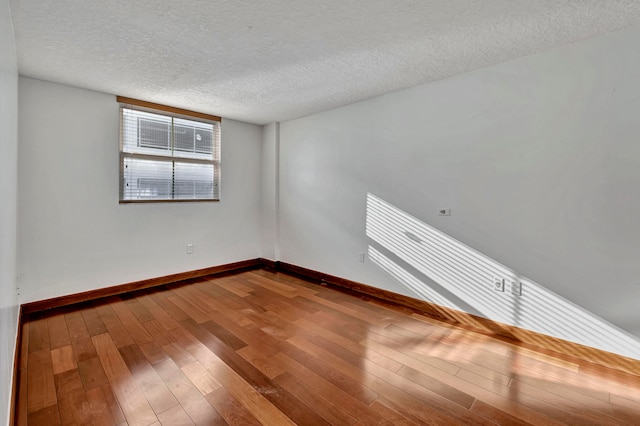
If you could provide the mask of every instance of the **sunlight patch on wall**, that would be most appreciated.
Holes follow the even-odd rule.
[[[369,192],[367,196],[366,223],[366,235],[380,248],[369,246],[369,257],[375,264],[421,299],[453,309],[469,311],[465,306],[471,307],[472,313],[497,321],[630,357],[640,359],[640,340],[529,279],[421,221]],[[493,280],[497,277],[522,283],[522,296],[509,293],[493,291]],[[427,284],[430,279],[452,296],[443,295],[434,285]],[[391,261],[385,250],[408,266],[404,267],[396,261]],[[408,271],[409,267],[423,275],[428,281]]]
[[[421,281],[401,267],[379,251],[373,247],[369,246],[368,251],[369,258],[378,266],[384,270],[395,279],[411,290],[415,295],[424,300],[428,300],[441,305],[461,310],[461,308],[436,291],[427,286]]]

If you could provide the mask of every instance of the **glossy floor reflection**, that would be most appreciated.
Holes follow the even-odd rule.
[[[81,424],[111,425],[250,424],[353,425],[444,424],[640,424],[640,378],[564,356],[556,357],[507,340],[494,338],[443,323],[413,311],[366,298],[359,298],[281,273],[259,270],[192,281],[184,285],[171,285],[34,315],[24,322],[17,418],[20,425]]]

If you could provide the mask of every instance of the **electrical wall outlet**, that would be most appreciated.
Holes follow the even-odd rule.
[[[509,280],[508,284],[508,288],[510,293],[517,296],[521,296],[522,294],[522,285],[520,281],[516,280]]]
[[[438,215],[441,216],[450,216],[451,214],[451,209],[449,208],[445,208],[443,209],[439,209],[438,211]]]
[[[193,252],[193,244],[187,244],[187,254],[192,254]]]
[[[359,262],[364,262],[365,260],[365,254],[364,252],[360,252],[359,255]]]
[[[505,284],[504,279],[503,279],[499,277],[495,277],[493,281],[493,287],[494,291],[504,292],[505,288]]]

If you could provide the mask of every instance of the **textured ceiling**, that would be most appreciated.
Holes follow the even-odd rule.
[[[551,48],[598,34],[640,23],[640,0],[293,0],[247,1],[191,0],[11,0],[21,75],[200,111],[260,124],[294,118],[358,101],[398,89],[447,77]]]

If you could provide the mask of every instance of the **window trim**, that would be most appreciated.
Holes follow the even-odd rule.
[[[117,96],[117,102],[122,105],[128,105],[134,107],[140,107],[155,111],[155,112],[162,111],[166,113],[205,120],[221,122],[221,117],[217,116],[169,106],[135,99],[119,96]]]
[[[213,160],[185,157],[125,152],[123,148],[124,138],[123,114],[122,109],[128,109],[159,114],[174,118],[179,118],[202,122],[216,123],[219,127],[221,123],[221,117],[179,108],[154,103],[120,96],[116,97],[119,107],[119,187],[118,191],[119,204],[169,203],[196,202],[219,202],[221,197],[220,191],[221,169],[219,136],[213,140]],[[213,164],[214,175],[213,180],[214,188],[217,184],[217,193],[213,191],[217,198],[205,199],[200,198],[186,199],[122,199],[122,187],[124,180],[124,162],[125,158],[165,161],[178,161],[182,163],[207,164]]]

